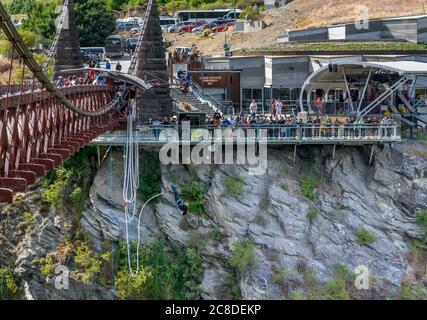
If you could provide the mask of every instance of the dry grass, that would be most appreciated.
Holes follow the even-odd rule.
[[[232,33],[232,30],[226,32],[213,35],[207,38],[203,38],[200,34],[167,34],[165,39],[173,41],[173,46],[168,50],[172,50],[177,46],[190,46],[194,44],[201,50],[203,54],[222,54],[225,37],[227,35],[227,43],[231,46],[231,50],[237,50],[243,48],[256,48],[269,47],[273,44],[276,44],[278,36],[286,29],[298,29],[328,25],[355,21],[357,17],[357,5],[365,5],[369,10],[369,19],[388,17],[414,15],[423,13],[423,0],[417,0],[311,0],[296,0],[281,8],[267,11],[261,17],[268,26],[264,29],[256,32],[248,33]],[[427,13],[427,2],[424,7]]]

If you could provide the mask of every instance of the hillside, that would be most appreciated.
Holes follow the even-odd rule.
[[[363,5],[368,8],[370,19],[398,16],[403,16],[419,14],[423,14],[423,0],[379,0],[375,1],[361,0],[296,0],[278,9],[272,9],[264,12],[261,18],[268,26],[264,29],[256,32],[243,34],[242,33],[234,34],[231,32],[227,32],[227,41],[231,46],[232,50],[244,48],[253,48],[268,47],[275,44],[278,36],[286,29],[299,29],[355,21],[357,17],[357,5]],[[189,34],[176,35],[172,34],[166,35],[166,39],[173,41],[173,47],[194,44],[206,54],[219,54],[223,52],[223,46],[225,37],[224,33],[211,36],[208,40],[203,38],[199,35]]]

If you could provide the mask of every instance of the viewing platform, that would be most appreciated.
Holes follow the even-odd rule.
[[[350,125],[346,126],[298,125],[253,125],[234,127],[213,126],[193,127],[185,129],[179,125],[153,125],[140,127],[135,132],[135,143],[142,145],[163,145],[169,142],[174,141],[184,144],[196,145],[202,142],[213,144],[226,144],[265,143],[273,145],[358,145],[381,144],[401,141],[400,125]],[[124,146],[127,140],[126,131],[116,131],[98,137],[91,141],[91,145],[106,146]]]

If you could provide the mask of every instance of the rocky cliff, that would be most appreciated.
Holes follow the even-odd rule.
[[[362,265],[368,268],[370,276],[370,290],[349,290],[352,298],[368,299],[398,297],[403,284],[413,284],[422,289],[426,261],[425,252],[415,249],[411,241],[424,235],[415,222],[417,213],[427,209],[427,145],[401,143],[377,149],[373,163],[369,167],[369,149],[348,147],[338,148],[332,160],[332,147],[300,148],[297,154],[296,166],[292,167],[292,150],[285,147],[268,149],[268,170],[264,176],[249,176],[247,167],[239,165],[161,166],[161,174],[163,185],[177,185],[183,188],[196,181],[202,182],[205,190],[205,201],[202,213],[190,214],[186,220],[181,215],[170,194],[164,196],[143,213],[142,241],[163,237],[172,246],[195,246],[203,258],[204,274],[201,284],[203,298],[214,299],[230,297],[224,287],[230,285],[230,274],[234,274],[235,284],[241,297],[249,299],[276,299],[294,297],[309,298],[314,289],[332,282],[338,265],[353,274],[356,267]],[[106,161],[97,173],[90,191],[89,205],[83,216],[82,224],[100,246],[105,238],[119,239],[124,237],[124,224],[121,188],[123,167],[121,150],[115,150],[112,164]],[[255,256],[250,266],[234,272],[230,262],[237,243],[250,243]],[[132,225],[131,236],[136,239],[136,225]]]
[[[261,176],[249,176],[247,167],[240,165],[160,166],[162,183],[167,186],[175,185],[184,190],[196,183],[203,195],[190,208],[198,213],[190,213],[185,220],[175,204],[173,195],[166,194],[146,209],[142,216],[141,238],[144,243],[150,243],[154,239],[164,239],[170,248],[194,247],[203,260],[203,276],[200,282],[201,297],[207,299],[235,298],[258,299],[350,298],[361,299],[400,298],[404,292],[408,298],[421,297],[425,294],[425,268],[427,261],[425,249],[417,249],[413,242],[424,237],[423,230],[416,222],[417,215],[427,209],[427,145],[414,143],[401,143],[377,149],[373,163],[369,166],[369,149],[352,147],[337,148],[334,160],[331,146],[298,148],[296,164],[292,166],[293,150],[287,147],[268,148],[268,172]],[[111,299],[115,297],[110,282],[96,280],[87,282],[71,279],[69,290],[57,290],[53,278],[34,261],[55,252],[55,262],[68,260],[67,265],[75,269],[79,267],[68,257],[75,248],[67,239],[89,239],[95,251],[105,250],[105,243],[124,240],[125,228],[122,197],[123,157],[122,150],[116,149],[97,169],[92,158],[80,173],[75,173],[62,193],[68,194],[78,186],[88,189],[82,212],[77,212],[76,206],[66,202],[56,208],[46,205],[45,186],[42,182],[27,194],[17,196],[14,205],[1,205],[0,226],[0,266],[11,266],[22,291],[13,297],[25,299]],[[362,265],[369,270],[370,290],[357,290],[353,284],[355,268]],[[137,238],[137,225],[132,223],[130,235],[133,240]],[[111,270],[107,269],[105,277],[110,277]]]

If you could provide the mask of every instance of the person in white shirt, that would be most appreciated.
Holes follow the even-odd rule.
[[[282,114],[283,107],[283,103],[281,102],[280,98],[276,100],[275,108],[276,110],[276,114],[277,116],[281,116]]]
[[[250,109],[251,117],[255,117],[257,112],[257,104],[255,100],[252,100],[252,103],[250,105]]]

